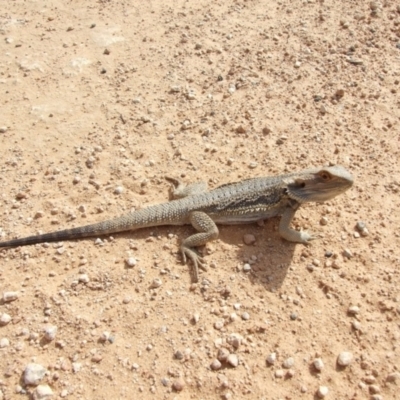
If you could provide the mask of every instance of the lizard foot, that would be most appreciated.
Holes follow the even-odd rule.
[[[199,267],[205,271],[207,271],[206,265],[202,257],[198,255],[195,251],[191,249],[186,247],[182,247],[181,250],[183,261],[185,263],[187,263],[187,259],[189,258],[193,264],[192,279],[194,283],[198,282],[198,271]]]

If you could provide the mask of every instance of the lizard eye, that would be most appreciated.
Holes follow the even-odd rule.
[[[330,177],[329,173],[328,173],[324,171],[322,172],[321,172],[320,176],[322,179],[326,181],[326,180],[330,179]]]

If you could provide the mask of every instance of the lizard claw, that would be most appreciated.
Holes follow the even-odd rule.
[[[321,235],[317,234],[310,233],[306,231],[300,231],[299,233],[299,237],[301,241],[301,243],[307,244],[313,240],[315,240],[321,238]]]
[[[186,264],[188,257],[192,262],[193,264],[192,279],[194,283],[198,282],[198,271],[199,267],[205,271],[207,271],[207,269],[204,261],[202,257],[197,254],[196,252],[191,249],[182,246],[181,251],[184,264],[185,262]]]

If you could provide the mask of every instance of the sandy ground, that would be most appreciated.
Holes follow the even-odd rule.
[[[102,238],[0,251],[0,294],[7,293],[0,305],[0,399],[74,399],[306,399],[395,399],[400,385],[399,154],[400,7],[395,1],[236,1],[51,1],[5,1],[0,12],[0,206],[0,240],[4,240],[96,222],[169,199],[165,175],[180,177],[187,183],[205,179],[210,187],[255,176],[266,176],[315,166],[342,164],[354,174],[355,184],[351,190],[328,203],[303,207],[297,214],[293,226],[319,233],[323,237],[307,247],[286,242],[277,235],[278,218],[265,221],[264,225],[222,226],[219,239],[203,249],[209,268],[194,286],[177,250],[180,241],[194,231],[190,226],[154,228]],[[29,386],[23,372],[38,363],[38,373]],[[351,353],[350,365],[340,367],[336,360],[341,352]],[[244,245],[243,236],[254,235],[255,244]],[[125,264],[129,258],[137,260],[133,267]],[[359,222],[365,222],[366,230],[356,229]],[[161,286],[154,288],[154,279],[161,279]]]

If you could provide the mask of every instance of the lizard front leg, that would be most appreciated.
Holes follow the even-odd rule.
[[[296,212],[298,207],[294,208],[288,207],[282,215],[279,226],[279,232],[282,237],[287,240],[291,242],[303,243],[305,244],[312,240],[318,237],[305,231],[297,231],[290,228],[290,224]]]
[[[205,270],[206,270],[203,260],[193,248],[204,245],[208,242],[216,239],[220,233],[215,223],[205,212],[195,211],[190,213],[189,219],[192,225],[199,233],[190,236],[183,241],[180,249],[185,263],[188,257],[193,262],[193,269],[192,278],[193,282],[198,282],[198,268],[200,267]]]

